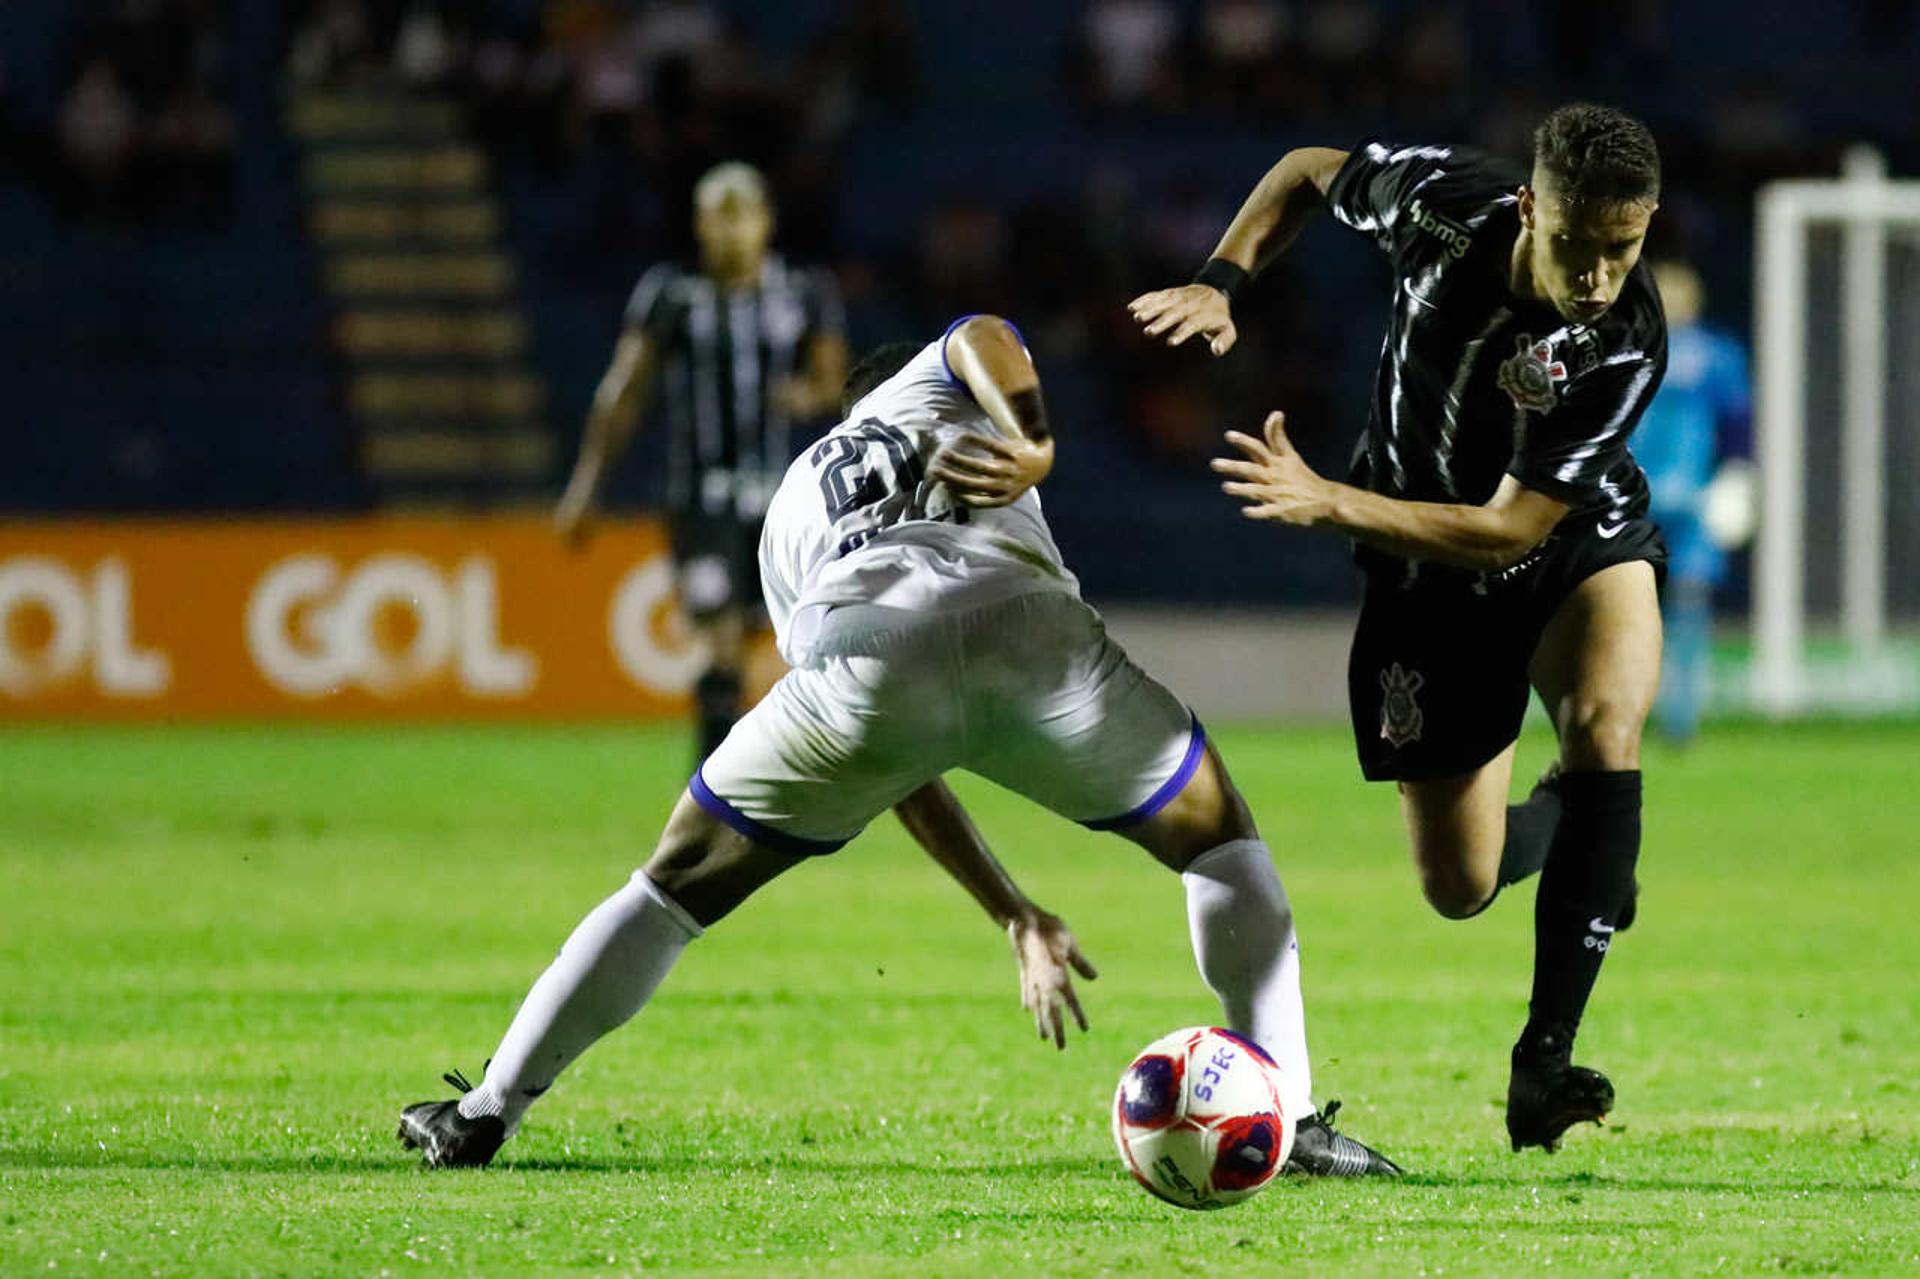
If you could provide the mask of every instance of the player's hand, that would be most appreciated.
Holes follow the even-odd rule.
[[[964,434],[939,451],[928,468],[928,477],[946,484],[962,504],[972,507],[996,507],[1009,505],[1048,476],[1053,462],[1054,448],[1051,439],[1036,442],[1023,437],[1012,439],[972,432]]]
[[[1035,908],[1008,925],[1009,936],[1020,967],[1022,1007],[1033,1013],[1040,1039],[1052,1038],[1058,1048],[1064,1050],[1066,1039],[1064,1013],[1069,1010],[1082,1032],[1089,1027],[1073,986],[1070,968],[1089,980],[1097,978],[1096,970],[1080,951],[1072,932],[1060,918]]]
[[[773,389],[772,398],[777,408],[788,417],[804,420],[826,411],[831,405],[815,392],[811,383],[797,376],[789,376],[780,380]]]
[[[1237,341],[1237,334],[1226,295],[1209,284],[1190,284],[1140,295],[1129,304],[1130,313],[1148,337],[1163,337],[1169,347],[1178,347],[1196,335],[1207,339],[1209,350],[1216,357],[1225,355]]]
[[[554,519],[555,532],[565,547],[571,550],[582,547],[590,536],[594,503],[591,492],[577,483],[570,484],[555,510]]]
[[[1246,518],[1300,525],[1316,524],[1326,515],[1331,486],[1302,459],[1286,435],[1284,413],[1272,412],[1265,419],[1264,440],[1235,431],[1226,432],[1225,440],[1245,456],[1241,458],[1214,458],[1210,469],[1230,478],[1220,486],[1224,492],[1247,503],[1242,513]]]

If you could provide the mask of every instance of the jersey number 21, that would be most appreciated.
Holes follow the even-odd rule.
[[[967,508],[949,504],[945,510],[929,510],[932,486],[925,483],[925,468],[912,441],[900,430],[876,418],[866,418],[852,428],[830,434],[815,447],[807,461],[819,470],[819,484],[829,518],[837,525],[858,515],[838,546],[837,554],[844,555],[864,544],[884,528],[906,520],[943,519],[965,524]]]

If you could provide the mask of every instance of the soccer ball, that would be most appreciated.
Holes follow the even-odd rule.
[[[1155,1196],[1186,1209],[1217,1209],[1251,1197],[1277,1176],[1292,1150],[1296,1128],[1281,1104],[1280,1071],[1269,1055],[1252,1041],[1223,1028],[1194,1027],[1175,1031],[1149,1044],[1123,1071],[1114,1101],[1113,1132],[1122,1160],[1137,1181]]]

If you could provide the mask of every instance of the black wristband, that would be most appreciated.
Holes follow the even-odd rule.
[[[1220,291],[1231,302],[1237,292],[1250,278],[1249,272],[1229,260],[1212,256],[1194,277],[1194,283],[1207,285]]]

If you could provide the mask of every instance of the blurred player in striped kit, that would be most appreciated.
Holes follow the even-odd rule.
[[[1725,548],[1741,544],[1750,536],[1753,519],[1750,457],[1751,409],[1747,355],[1739,339],[1702,321],[1704,298],[1699,275],[1689,263],[1668,259],[1653,267],[1669,324],[1669,365],[1666,378],[1645,414],[1635,439],[1634,452],[1650,480],[1651,514],[1665,534],[1671,559],[1663,601],[1667,644],[1656,718],[1664,737],[1681,744],[1694,737],[1708,690],[1712,594],[1727,572]]]
[[[770,250],[775,214],[765,179],[746,163],[726,163],[709,170],[694,187],[695,229],[701,252],[698,270],[663,262],[646,271],[629,300],[622,334],[595,396],[575,468],[556,515],[557,530],[571,543],[583,537],[607,472],[626,448],[658,386],[665,384],[669,433],[666,494],[680,603],[710,654],[710,664],[695,685],[702,759],[718,745],[740,714],[746,641],[766,625],[756,556],[766,507],[793,456],[796,426],[834,411],[848,362],[841,302],[827,272],[795,269]]]

